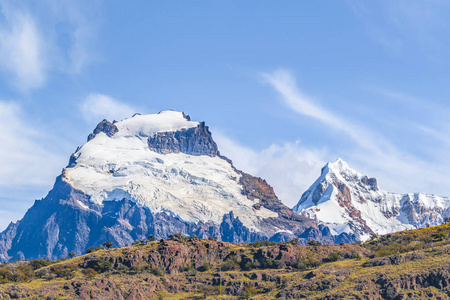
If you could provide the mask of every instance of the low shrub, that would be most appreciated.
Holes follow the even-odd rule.
[[[98,274],[94,269],[90,268],[86,268],[88,269],[83,269],[82,272],[86,278],[91,279],[95,277]]]
[[[211,266],[209,262],[204,262],[201,268],[200,267],[200,271],[204,272],[210,270],[211,268]]]
[[[153,268],[151,268],[149,269],[150,273],[151,273],[156,276],[163,276],[164,274],[163,270],[161,268],[155,267]]]

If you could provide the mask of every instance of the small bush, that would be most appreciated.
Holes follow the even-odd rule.
[[[380,250],[379,250],[374,253],[374,257],[379,257],[388,256],[394,254],[394,251],[389,249],[382,249]]]
[[[114,244],[114,243],[108,240],[109,241],[104,242],[103,245],[105,248],[110,249]]]
[[[228,260],[223,263],[220,268],[223,271],[230,271],[239,269],[239,265],[236,261],[232,260]]]
[[[249,299],[254,296],[258,293],[258,291],[254,285],[250,284],[246,285],[245,285],[243,289],[242,295],[244,299]]]
[[[319,261],[310,256],[305,257],[307,258],[302,258],[298,259],[296,263],[295,262],[294,267],[300,270],[306,270],[313,269],[318,267],[323,263]]]
[[[258,248],[262,246],[262,242],[260,241],[256,241],[250,244],[248,245],[252,247]]]
[[[37,259],[35,260],[29,261],[29,265],[31,266],[33,270],[36,270],[49,265],[53,263],[53,262],[47,259]]]
[[[249,261],[250,262],[244,263],[246,264],[242,266],[242,270],[247,271],[252,270],[254,268],[253,263]]]
[[[151,273],[156,276],[163,276],[164,274],[163,270],[161,268],[155,267],[156,268],[151,268],[149,269],[150,273]]]
[[[333,262],[338,261],[341,257],[340,252],[338,251],[334,251],[330,253],[326,260],[329,262]]]
[[[106,260],[101,258],[97,258],[99,259],[94,259],[89,261],[87,264],[87,268],[91,268],[95,270],[96,272],[101,273],[105,272],[110,270],[112,266],[112,262]]]
[[[293,239],[289,242],[293,245],[298,245],[300,240],[298,239],[300,238],[295,238]]]
[[[92,253],[98,251],[102,249],[101,247],[89,247],[86,251],[86,253]]]
[[[209,262],[204,262],[201,268],[202,273],[203,272],[207,271],[211,269],[211,266]]]
[[[310,239],[307,243],[307,245],[312,246],[319,246],[322,244],[318,241],[316,241],[311,239],[311,241]]]
[[[88,269],[83,269],[82,272],[86,278],[91,279],[95,277],[98,274],[94,269],[90,268],[86,268]]]
[[[50,268],[51,272],[57,277],[61,278],[70,279],[74,277],[74,271],[77,269],[73,266],[69,265],[56,265],[51,267]]]
[[[433,238],[437,240],[437,241],[441,241],[446,239],[448,237],[448,233],[446,231],[442,230],[439,231],[434,234],[433,233]]]

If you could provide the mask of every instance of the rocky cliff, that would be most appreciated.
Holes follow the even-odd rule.
[[[212,157],[220,155],[216,144],[212,138],[208,128],[203,121],[195,127],[187,129],[183,129],[173,132],[159,132],[148,139],[148,143],[150,150],[154,151],[161,154],[176,153],[183,153],[191,155],[207,155]]]

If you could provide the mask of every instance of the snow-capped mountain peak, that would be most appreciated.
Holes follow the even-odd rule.
[[[335,162],[326,164],[323,168],[320,176],[302,196],[300,200],[293,210],[303,215],[316,219],[321,223],[331,228],[334,234],[339,234],[343,232],[356,234],[362,241],[368,238],[373,234],[383,234],[396,231],[440,224],[449,215],[450,199],[426,194],[395,194],[380,190],[376,179],[363,175],[350,167],[346,162],[339,158]]]
[[[336,178],[341,181],[355,181],[359,180],[363,177],[362,174],[351,168],[349,166],[345,161],[339,158],[334,162],[329,162],[323,167],[321,176],[328,176],[329,180]]]
[[[350,185],[358,185],[359,188],[367,190],[378,191],[378,184],[376,178],[370,178],[366,175],[360,173],[354,169],[349,166],[350,165],[340,158],[338,158],[334,163],[328,162],[322,170],[322,175],[328,176],[328,179],[331,183],[333,180],[337,180],[341,182],[347,183]]]
[[[133,136],[148,137],[156,133],[161,132],[177,131],[183,129],[193,128],[199,125],[199,122],[190,121],[190,117],[181,112],[169,110],[165,110],[155,114],[144,115],[136,114],[132,117],[123,120],[114,124],[118,129],[118,136]]]
[[[322,172],[332,172],[338,174],[353,174],[359,176],[360,174],[355,170],[349,167],[349,166],[343,159],[339,158],[334,162],[328,162],[324,167]]]
[[[217,147],[204,123],[190,121],[189,117],[180,112],[172,111],[163,111],[157,114],[145,115],[136,114],[132,117],[113,123],[104,120],[99,125],[87,143],[77,150],[73,155],[69,167],[64,170],[62,179],[75,189],[89,196],[89,201],[100,206],[105,201],[116,201],[127,199],[149,208],[154,212],[167,211],[188,222],[209,222],[220,223],[223,216],[231,211],[249,228],[258,230],[258,218],[278,217],[277,213],[262,207],[256,210],[253,206],[259,201],[249,199],[241,193],[239,182],[241,176],[228,161],[218,156]]]

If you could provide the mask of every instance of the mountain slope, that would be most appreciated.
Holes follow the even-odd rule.
[[[158,114],[142,116],[138,114],[119,122],[101,121],[88,138],[88,142],[73,153],[68,165],[57,179],[53,188],[45,198],[36,202],[17,224],[11,224],[0,236],[0,257],[4,260],[20,258],[56,258],[67,255],[71,250],[81,255],[89,246],[96,246],[107,240],[111,240],[118,246],[130,245],[134,240],[146,238],[150,234],[162,239],[175,232],[202,237],[215,236],[224,241],[235,242],[251,242],[257,240],[289,240],[298,236],[303,243],[312,238],[329,243],[355,240],[352,235],[344,234],[333,237],[325,226],[318,226],[309,218],[295,214],[280,201],[266,182],[236,169],[230,160],[221,156],[207,126],[203,123],[191,121],[189,117],[180,112],[164,111]]]
[[[365,240],[374,234],[378,235],[392,232],[441,224],[450,216],[450,199],[421,193],[397,194],[384,191],[379,189],[376,179],[367,177],[352,169],[341,158],[333,163],[327,163],[322,170],[320,176],[302,196],[300,200],[293,210],[302,215],[314,218],[320,223],[325,225],[332,229],[332,233],[337,235],[343,233],[356,234],[360,240]]]

